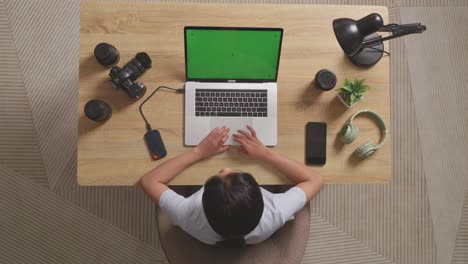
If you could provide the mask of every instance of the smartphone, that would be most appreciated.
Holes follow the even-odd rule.
[[[326,142],[327,128],[327,124],[322,122],[308,122],[306,125],[306,143],[305,154],[306,164],[311,165],[324,165],[326,162]]]

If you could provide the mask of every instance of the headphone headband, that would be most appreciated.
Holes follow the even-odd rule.
[[[368,110],[362,110],[357,112],[350,117],[346,123],[352,125],[352,123],[354,119],[356,116],[361,114],[366,113],[373,117],[379,124],[381,129],[382,134],[382,138],[379,143],[379,144],[376,145],[376,148],[378,148],[382,147],[385,142],[387,134],[387,129],[385,123],[385,122],[382,117],[381,117],[376,113],[372,111]]]

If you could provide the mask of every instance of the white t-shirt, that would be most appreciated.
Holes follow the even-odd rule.
[[[201,189],[189,197],[186,198],[169,189],[163,192],[160,198],[160,207],[169,217],[173,224],[178,226],[195,238],[206,244],[213,245],[224,239],[215,232],[209,224],[203,209],[202,198],[204,188]],[[254,244],[259,243],[265,240],[288,221],[294,219],[294,214],[305,206],[306,196],[302,189],[294,187],[284,193],[274,194],[260,187],[262,193],[264,204],[264,208],[262,216],[259,223],[256,228],[244,237],[247,244]]]

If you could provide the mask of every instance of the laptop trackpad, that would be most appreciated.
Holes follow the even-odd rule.
[[[225,126],[229,128],[230,128],[229,137],[225,144],[228,145],[239,145],[238,143],[233,141],[232,134],[238,133],[237,132],[237,130],[243,130],[248,131],[247,127],[246,126],[248,125],[252,127],[253,127],[253,119],[251,118],[214,118],[212,117],[210,121],[210,126],[211,130],[217,127],[221,127]]]

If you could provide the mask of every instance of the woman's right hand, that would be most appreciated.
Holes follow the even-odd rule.
[[[193,149],[199,156],[200,159],[205,159],[210,157],[221,153],[227,150],[229,147],[228,145],[224,145],[229,137],[228,133],[229,133],[230,129],[223,126],[222,128],[216,128],[211,131],[200,143],[200,144]]]
[[[252,127],[247,125],[247,129],[251,132],[244,131],[239,129],[237,134],[233,134],[233,140],[242,145],[238,149],[240,153],[246,156],[251,157],[257,159],[265,159],[269,154],[270,149],[263,145],[257,137],[255,131]]]

